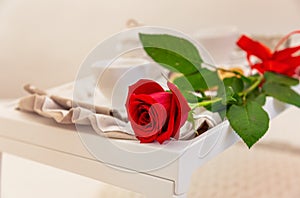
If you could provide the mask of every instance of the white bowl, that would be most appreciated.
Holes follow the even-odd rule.
[[[161,68],[154,63],[150,63],[146,59],[136,58],[120,58],[110,64],[108,61],[100,61],[93,65],[94,75],[97,81],[97,85],[103,95],[111,104],[115,109],[123,108],[125,104],[128,92],[128,87],[136,82],[141,79],[148,79],[157,80],[161,75]]]

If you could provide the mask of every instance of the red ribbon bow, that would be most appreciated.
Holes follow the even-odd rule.
[[[252,69],[256,69],[261,73],[268,71],[279,73],[285,75],[292,76],[299,75],[300,65],[300,55],[294,55],[300,50],[300,46],[298,46],[282,49],[284,50],[277,50],[283,43],[287,41],[289,37],[295,34],[300,34],[300,30],[290,33],[281,39],[275,48],[274,53],[267,47],[261,43],[253,40],[243,34],[237,42],[237,45],[247,53],[247,59]],[[250,59],[251,56],[254,56],[261,60],[257,63],[252,63]]]

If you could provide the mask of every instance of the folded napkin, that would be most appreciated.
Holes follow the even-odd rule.
[[[118,112],[109,108],[105,107],[96,106],[88,104],[77,102],[76,103],[70,99],[55,95],[49,95],[45,92],[30,85],[27,85],[23,88],[32,95],[21,98],[18,104],[17,109],[28,112],[32,112],[44,117],[53,119],[60,124],[72,124],[87,125],[91,126],[96,133],[104,137],[111,138],[131,140],[137,140],[131,127],[129,122],[122,118]],[[195,119],[195,125],[197,129],[196,131],[191,123],[187,122],[185,124],[181,129],[179,139],[182,140],[189,140],[199,135],[220,123],[221,121],[218,115],[204,110],[198,109]],[[77,106],[73,104],[79,104]]]
[[[56,103],[53,99],[48,96],[44,95],[33,94],[25,97],[20,100],[18,104],[18,109],[29,112],[33,112],[44,117],[54,119],[57,123],[64,124],[71,124],[90,125],[99,135],[110,138],[125,139],[132,140],[136,140],[136,139],[133,133],[128,127],[127,123],[110,115],[95,113],[88,109],[80,107],[74,107],[67,109]]]

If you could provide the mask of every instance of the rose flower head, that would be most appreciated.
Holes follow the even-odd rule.
[[[155,141],[155,140],[162,144],[166,140],[168,140],[172,137],[179,139],[179,131],[183,124],[186,122],[190,108],[186,100],[176,86],[168,81],[167,85],[171,91],[165,91],[157,82],[150,80],[142,79],[130,86],[126,103],[127,114],[133,130],[136,136],[140,141],[142,143],[147,143]]]

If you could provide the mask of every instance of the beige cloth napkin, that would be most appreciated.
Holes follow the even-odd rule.
[[[87,125],[91,126],[97,134],[109,138],[132,140],[137,140],[129,123],[121,119],[121,117],[118,112],[105,107],[95,106],[83,103],[78,103],[80,107],[75,107],[73,100],[55,95],[47,95],[47,93],[30,85],[27,85],[23,88],[32,95],[21,98],[18,104],[18,109],[23,111],[36,113],[41,116],[55,120],[58,124],[72,124]],[[204,109],[197,110],[195,118],[195,125],[198,130],[198,135],[219,124],[221,120],[218,115],[204,110]],[[187,140],[195,138],[197,135],[192,124],[190,122],[186,122],[184,126],[180,130],[179,140]]]
[[[59,105],[52,99],[49,96],[33,94],[25,97],[20,100],[18,105],[18,109],[29,112],[33,112],[38,114],[44,117],[54,119],[57,123],[64,124],[71,124],[90,125],[99,135],[110,138],[125,139],[132,140],[136,140],[136,139],[132,131],[128,128],[128,124],[118,119],[108,115],[95,113],[90,110],[85,108],[77,107],[66,109]]]

